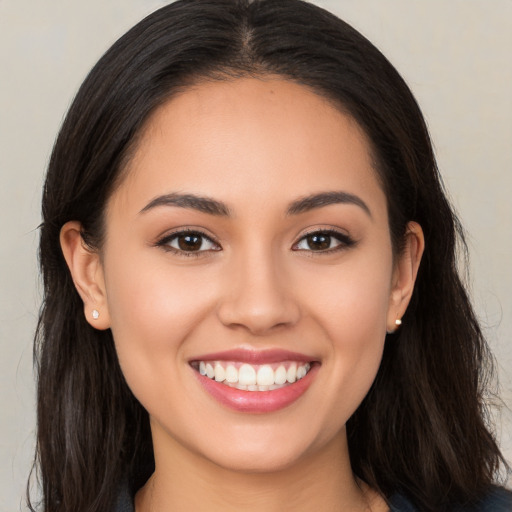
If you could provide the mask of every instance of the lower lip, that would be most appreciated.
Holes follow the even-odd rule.
[[[203,388],[216,400],[223,405],[239,412],[258,414],[273,412],[284,408],[290,405],[301,397],[307,390],[311,384],[318,370],[318,365],[314,364],[306,376],[292,384],[270,391],[249,391],[239,390],[218,382],[205,376],[194,370],[195,374]]]

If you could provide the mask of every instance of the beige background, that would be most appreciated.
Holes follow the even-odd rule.
[[[383,51],[402,73],[414,91],[427,118],[446,185],[468,231],[472,260],[471,275],[475,305],[497,356],[504,401],[512,406],[512,241],[512,21],[512,0],[320,0],[315,2],[333,11],[359,29]],[[31,346],[40,296],[36,267],[37,230],[42,179],[53,141],[64,114],[77,88],[90,68],[109,45],[140,18],[166,2],[155,0],[0,0],[0,424],[0,512],[24,509],[22,497],[34,447],[34,408]],[[504,408],[498,430],[506,456],[512,460],[512,412]]]

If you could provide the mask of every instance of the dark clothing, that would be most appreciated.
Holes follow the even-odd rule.
[[[478,504],[471,506],[456,506],[451,509],[451,512],[512,512],[512,492],[506,490],[502,488],[493,488],[493,490],[486,495]],[[405,498],[401,494],[396,494],[391,499],[389,504],[390,506],[391,512],[421,512],[418,508],[413,505]]]
[[[134,512],[134,506],[133,499],[129,491],[128,486],[123,486],[119,495],[118,498],[115,510],[114,512]]]
[[[494,488],[488,495],[475,506],[467,507],[457,507],[453,508],[453,512],[512,512],[512,493],[502,488]],[[398,493],[391,498],[389,503],[391,512],[420,512],[420,510],[410,503],[406,498]],[[134,512],[134,504],[127,487],[125,487],[120,494],[115,512]]]

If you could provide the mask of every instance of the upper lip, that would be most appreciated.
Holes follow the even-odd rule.
[[[198,361],[234,361],[258,365],[276,363],[284,361],[311,362],[315,360],[313,357],[303,354],[286,350],[278,349],[254,350],[243,349],[234,349],[218,352],[205,354],[192,358],[189,362]]]

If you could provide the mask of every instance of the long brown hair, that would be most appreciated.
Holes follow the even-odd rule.
[[[112,508],[121,482],[126,481],[133,492],[150,476],[154,466],[148,415],[129,390],[120,369],[110,331],[96,331],[84,320],[83,305],[74,287],[59,245],[59,231],[67,220],[80,220],[88,245],[101,249],[105,205],[136,145],[137,136],[149,115],[170,96],[199,78],[224,80],[239,76],[275,74],[307,86],[336,103],[362,126],[372,144],[375,164],[387,196],[391,233],[395,250],[399,252],[407,221],[413,220],[423,226],[426,248],[413,297],[399,332],[388,337],[380,370],[368,395],[347,424],[352,471],[386,497],[400,491],[423,511],[443,511],[449,503],[476,502],[495,480],[503,459],[488,426],[485,399],[492,372],[491,357],[456,267],[457,248],[464,251],[463,233],[444,193],[424,119],[409,88],[387,59],[365,38],[346,23],[318,7],[297,0],[180,0],[153,13],[120,38],[99,61],[82,85],[68,113],[54,147],[44,187],[39,255],[45,293],[34,346],[38,373],[38,419],[37,460],[42,488],[42,509],[48,512],[103,512]]]

